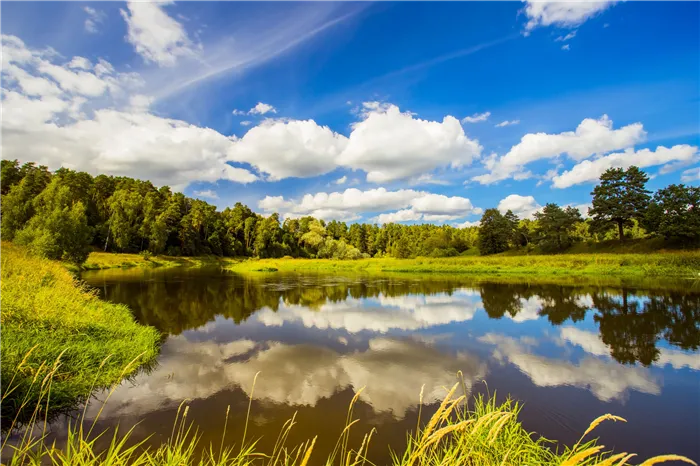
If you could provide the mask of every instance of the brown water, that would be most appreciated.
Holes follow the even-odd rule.
[[[297,413],[290,445],[319,434],[315,458],[332,449],[344,424],[348,402],[364,386],[355,415],[363,420],[355,429],[357,443],[373,427],[377,429],[369,454],[378,465],[389,462],[389,446],[399,450],[416,422],[420,389],[424,385],[423,416],[429,415],[461,372],[470,393],[496,392],[500,399],[508,394],[526,403],[521,418],[526,428],[567,444],[574,443],[593,418],[608,412],[627,418],[628,423],[603,424],[598,432],[606,446],[647,456],[673,452],[700,460],[700,289],[692,281],[664,290],[596,286],[470,283],[467,279],[435,279],[410,276],[337,276],[264,274],[248,277],[218,271],[189,269],[91,271],[82,277],[108,300],[129,305],[140,322],[157,327],[166,335],[157,369],[119,387],[104,408],[98,427],[137,425],[134,440],[154,434],[148,442],[155,445],[168,439],[179,404],[188,399],[190,418],[198,425],[205,444],[220,445],[227,406],[231,412],[224,441],[239,444],[250,395],[254,399],[247,438],[260,438],[263,451],[271,448],[283,423]],[[64,421],[54,424],[54,433],[60,438]],[[256,373],[260,373],[253,391],[252,383]],[[98,402],[88,410],[94,416]]]

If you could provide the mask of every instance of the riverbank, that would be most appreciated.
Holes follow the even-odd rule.
[[[237,272],[356,272],[379,273],[444,274],[461,274],[473,276],[505,277],[512,276],[551,277],[624,277],[629,278],[660,277],[689,278],[698,277],[700,273],[700,251],[686,251],[649,254],[571,254],[549,255],[491,256],[467,256],[435,259],[431,258],[400,259],[388,258],[376,258],[351,261],[343,261],[323,259],[272,259],[233,261],[227,261],[226,269]]]
[[[94,389],[107,387],[136,372],[139,366],[153,363],[158,355],[160,336],[155,329],[137,324],[127,306],[104,302],[74,278],[61,263],[31,256],[22,248],[3,241],[2,246],[1,287],[2,305],[1,323],[2,327],[1,351],[2,355],[2,423],[4,431],[14,422],[25,422],[32,416],[35,403],[45,391],[50,391],[51,411],[56,413],[73,408],[77,402],[89,395]]]

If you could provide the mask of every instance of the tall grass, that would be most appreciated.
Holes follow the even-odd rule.
[[[60,412],[71,408],[94,388],[108,387],[135,372],[141,365],[153,363],[157,357],[160,337],[155,329],[136,324],[128,307],[104,302],[74,278],[60,263],[31,256],[23,249],[8,243],[3,243],[0,288],[2,302],[0,347],[2,354],[1,380],[3,391],[1,407],[3,431],[13,422],[22,423],[29,421],[42,396],[42,381],[50,377],[51,383],[50,399],[46,404],[52,412]],[[48,364],[44,361],[61,361]]]
[[[133,428],[122,434],[107,431],[97,432],[93,429],[102,411],[90,422],[85,417],[85,412],[69,426],[65,444],[47,443],[47,423],[39,420],[39,404],[50,401],[52,381],[57,375],[58,362],[44,379],[36,382],[41,388],[42,397],[35,407],[31,421],[40,428],[26,429],[16,444],[4,440],[0,452],[7,465],[100,465],[245,466],[306,466],[312,464],[347,466],[373,465],[368,453],[375,428],[365,434],[358,445],[350,445],[350,433],[360,419],[355,418],[353,408],[359,398],[360,389],[350,403],[345,424],[332,451],[324,455],[314,451],[316,437],[296,445],[287,446],[289,434],[296,424],[296,414],[284,424],[271,451],[259,451],[256,440],[248,441],[245,429],[239,445],[225,445],[224,440],[228,423],[229,409],[225,413],[226,421],[220,444],[200,449],[201,437],[188,419],[189,407],[183,402],[178,409],[169,438],[158,447],[147,447],[144,442],[130,442]],[[498,466],[514,464],[534,465],[589,466],[628,465],[634,454],[608,452],[597,440],[587,438],[598,425],[606,420],[621,421],[625,419],[608,414],[595,419],[574,446],[562,448],[525,430],[518,420],[520,405],[510,399],[498,405],[494,398],[477,397],[471,410],[465,404],[467,394],[455,395],[460,384],[455,384],[447,393],[436,412],[422,426],[419,418],[415,433],[408,432],[406,449],[392,454],[393,466],[436,466],[461,465]],[[646,466],[672,460],[696,465],[690,459],[676,455],[664,455],[645,460],[641,465]],[[98,449],[96,440],[110,435],[109,446]],[[252,391],[245,423],[249,422],[253,395]]]

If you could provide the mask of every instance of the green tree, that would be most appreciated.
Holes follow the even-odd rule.
[[[478,246],[481,255],[487,255],[494,254],[506,251],[513,236],[513,229],[512,216],[510,220],[509,218],[513,213],[509,210],[506,214],[506,216],[502,215],[496,208],[486,209],[480,221],[479,238]]]
[[[20,169],[20,174],[21,180],[10,188],[8,194],[2,196],[1,205],[1,235],[4,240],[12,240],[17,232],[32,218],[35,212],[33,200],[41,193],[51,180],[52,175],[48,171],[47,167],[43,166],[37,167],[32,163],[26,163]]]
[[[89,247],[92,236],[92,230],[88,225],[84,204],[75,198],[74,194],[68,186],[62,185],[59,178],[55,177],[47,187],[33,202],[36,213],[22,230],[17,233],[15,240],[18,244],[27,246],[33,253],[52,259],[64,259],[81,265],[87,258],[89,253]]]
[[[676,239],[686,243],[694,243],[700,241],[700,187],[696,187],[674,184],[657,191],[652,202],[647,210],[643,225],[649,230],[670,239]]]
[[[591,194],[593,195],[592,207],[589,211],[592,221],[591,225],[595,231],[603,232],[617,227],[619,240],[624,241],[624,227],[633,225],[632,219],[641,220],[645,214],[646,207],[650,201],[649,192],[644,187],[649,177],[636,166],[631,166],[626,170],[619,168],[613,168],[606,170],[600,178],[600,184],[596,186]]]
[[[534,216],[537,222],[536,233],[540,246],[545,250],[556,250],[560,251],[572,244],[572,234],[577,224],[583,220],[578,209],[571,207],[564,209],[553,203],[548,203],[541,211],[535,212]]]

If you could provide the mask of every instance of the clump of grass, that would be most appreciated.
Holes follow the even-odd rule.
[[[149,365],[154,362],[159,350],[160,335],[155,329],[137,324],[127,306],[104,302],[74,278],[60,263],[31,256],[24,249],[3,242],[1,274],[2,311],[1,315],[2,337],[0,344],[2,355],[1,381],[3,389],[2,404],[2,427],[5,431],[13,422],[21,424],[30,420],[34,409],[44,390],[43,382],[48,376],[51,380],[51,397],[45,408],[55,413],[70,409],[94,389],[107,387],[131,375],[143,364]],[[44,361],[56,361],[48,365]]]
[[[61,446],[46,443],[46,420],[40,433],[35,429],[27,429],[18,443],[3,442],[0,452],[8,465],[84,465],[105,464],[110,465],[245,466],[308,466],[312,460],[314,464],[346,466],[361,466],[373,464],[368,456],[368,451],[375,429],[366,434],[358,446],[350,446],[350,433],[359,420],[354,417],[353,409],[363,390],[359,390],[350,403],[345,424],[332,451],[326,458],[314,452],[317,436],[293,447],[287,447],[288,436],[296,423],[296,414],[284,424],[271,451],[259,451],[257,441],[248,441],[246,435],[253,395],[251,391],[243,436],[239,445],[224,445],[230,410],[226,410],[226,420],[220,444],[216,451],[213,444],[203,450],[199,449],[201,438],[192,423],[188,421],[189,407],[183,402],[178,409],[169,439],[156,448],[146,446],[144,442],[129,443],[133,428],[120,436],[115,429],[108,448],[97,449],[96,441],[110,432],[93,432],[101,410],[90,424],[85,418],[85,413],[69,426],[65,444]],[[575,445],[560,452],[553,443],[525,430],[517,419],[521,406],[510,399],[499,405],[494,398],[477,397],[471,410],[465,405],[466,395],[454,396],[459,384],[455,384],[448,392],[437,410],[424,426],[420,426],[420,410],[416,432],[407,434],[407,447],[400,453],[392,453],[393,466],[499,466],[512,464],[566,466],[626,466],[634,454],[609,452],[595,439],[584,441],[599,424],[608,420],[625,421],[619,417],[607,414],[594,420]],[[36,424],[39,419],[40,404],[49,402],[52,380],[57,376],[56,363],[40,383],[42,396],[35,407],[31,421]],[[647,459],[641,466],[649,466],[667,461],[679,461],[698,466],[691,459],[677,455],[663,455]],[[257,373],[253,382],[254,391]]]

